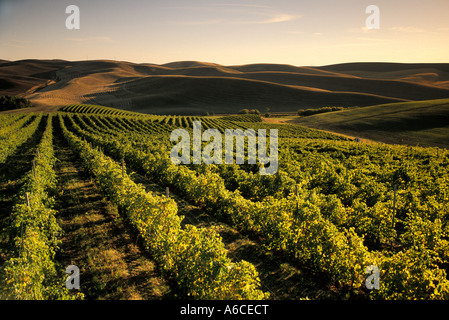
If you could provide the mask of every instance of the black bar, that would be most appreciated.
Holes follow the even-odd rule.
[[[255,301],[217,301],[177,300],[153,300],[149,301],[0,301],[0,307],[3,312],[11,311],[15,316],[43,314],[50,314],[56,318],[64,318],[73,316],[79,319],[97,315],[104,319],[109,317],[113,318],[124,315],[128,318],[142,316],[146,319],[266,319],[320,319],[324,317],[333,317],[337,316],[352,317],[360,319],[368,316],[383,317],[400,313],[402,319],[408,314],[413,315],[423,311],[431,311],[434,316],[438,312],[445,312],[449,306],[449,301],[375,301],[361,300],[341,301],[337,300],[311,301],[307,300],[299,301],[273,301],[269,300]]]

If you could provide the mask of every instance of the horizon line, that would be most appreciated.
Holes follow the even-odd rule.
[[[304,65],[288,63],[274,62],[256,62],[236,64],[224,64],[210,61],[194,60],[176,60],[162,63],[144,62],[139,62],[127,60],[115,59],[86,59],[74,60],[58,58],[28,58],[15,60],[11,60],[2,58],[0,61],[14,62],[29,61],[55,61],[76,62],[99,61],[105,61],[122,62],[136,64],[150,64],[154,65],[163,66],[168,64],[179,63],[195,63],[214,64],[220,66],[234,66],[255,65],[259,64],[276,65],[285,65],[299,67],[320,67],[336,65],[349,64],[402,64],[406,65],[421,64],[449,64],[449,62],[410,62],[388,61],[374,61],[370,60],[362,61],[350,61],[316,65]]]

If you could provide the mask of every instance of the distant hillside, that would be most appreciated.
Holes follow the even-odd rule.
[[[381,103],[404,100],[376,95],[347,92],[334,92],[313,88],[297,86],[284,85],[273,82],[249,79],[243,79],[236,77],[203,77],[197,76],[193,77],[173,75],[174,76],[151,76],[129,81],[112,87],[118,97],[124,99],[133,99],[132,111],[146,112],[150,103],[152,113],[199,114],[206,112],[213,113],[235,113],[244,108],[258,108],[262,111],[267,108],[282,112],[294,111],[299,108],[320,107],[328,105],[345,105],[349,102],[361,106],[365,106],[375,103]],[[102,96],[95,99],[102,105],[108,105],[113,102],[112,97]]]
[[[64,67],[71,65],[71,63],[60,60],[30,60],[12,61],[0,60],[0,95],[23,95],[34,88],[45,86],[47,82],[55,76],[56,71]]]
[[[23,60],[19,61],[0,61],[0,95],[20,95],[29,99],[37,106],[37,110],[53,110],[65,105],[81,103],[99,105],[146,113],[203,115],[208,113],[234,113],[243,108],[258,109],[263,112],[269,108],[271,112],[295,112],[299,109],[316,108],[327,106],[367,106],[379,104],[449,98],[449,64],[419,64],[357,63],[315,67],[305,67],[277,64],[257,64],[229,66],[197,61],[180,61],[160,65],[148,63],[137,64],[123,61],[99,60],[87,61],[39,60]]]
[[[446,89],[449,89],[449,64],[415,63],[346,63],[342,64],[338,64],[321,67],[322,70],[333,72],[340,72],[344,74],[373,79],[390,79],[434,86]]]
[[[390,143],[440,147],[449,148],[449,99],[402,103],[386,104],[354,109],[315,115],[296,119],[291,122],[307,127],[342,133],[352,136]]]

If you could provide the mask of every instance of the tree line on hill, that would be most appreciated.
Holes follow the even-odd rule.
[[[317,114],[331,112],[343,110],[346,108],[342,107],[321,107],[323,108],[311,109],[302,109],[297,112],[298,116],[302,116],[303,117],[312,115]]]
[[[259,115],[261,114],[259,110],[257,109],[243,109],[239,110],[238,114],[255,114]]]
[[[344,107],[321,107],[323,108],[308,109],[304,109],[298,110],[297,115],[303,117],[321,113],[331,112],[343,110],[346,108]],[[262,113],[257,109],[242,109],[238,111],[238,114],[251,114],[262,115]],[[270,117],[269,108],[266,108],[266,112],[264,114],[265,117]]]
[[[17,109],[28,108],[33,106],[31,102],[27,99],[15,96],[6,95],[4,96],[0,96],[0,111],[4,111]]]
[[[238,114],[249,114],[262,115],[262,114],[259,109],[245,109],[247,108],[239,110]],[[265,117],[269,117],[272,115],[269,113],[270,109],[271,108],[265,108],[265,111],[263,115]]]

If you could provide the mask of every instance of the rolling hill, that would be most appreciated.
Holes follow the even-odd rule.
[[[289,121],[303,126],[346,134],[352,136],[374,140],[389,143],[427,146],[449,148],[449,99],[434,100],[402,103],[385,104],[321,114],[298,118]]]
[[[369,78],[376,79],[390,79],[409,82],[414,82],[449,89],[449,64],[435,64],[429,63],[425,64],[397,63],[342,63],[344,64],[331,65],[323,67],[320,69],[336,72],[340,72],[344,74]]]
[[[273,112],[294,112],[303,108],[316,108],[326,106],[366,106],[402,102],[449,98],[449,64],[397,64],[361,63],[345,64],[317,67],[302,67],[278,64],[258,64],[227,66],[212,63],[193,61],[180,61],[160,65],[148,63],[139,64],[121,61],[101,60],[86,61],[36,60],[6,61],[2,60],[0,64],[0,95],[13,94],[27,97],[37,106],[37,110],[54,110],[64,105],[82,103],[101,105],[146,113],[202,115],[206,113],[234,113],[243,108],[256,108],[264,112],[268,107]]]

